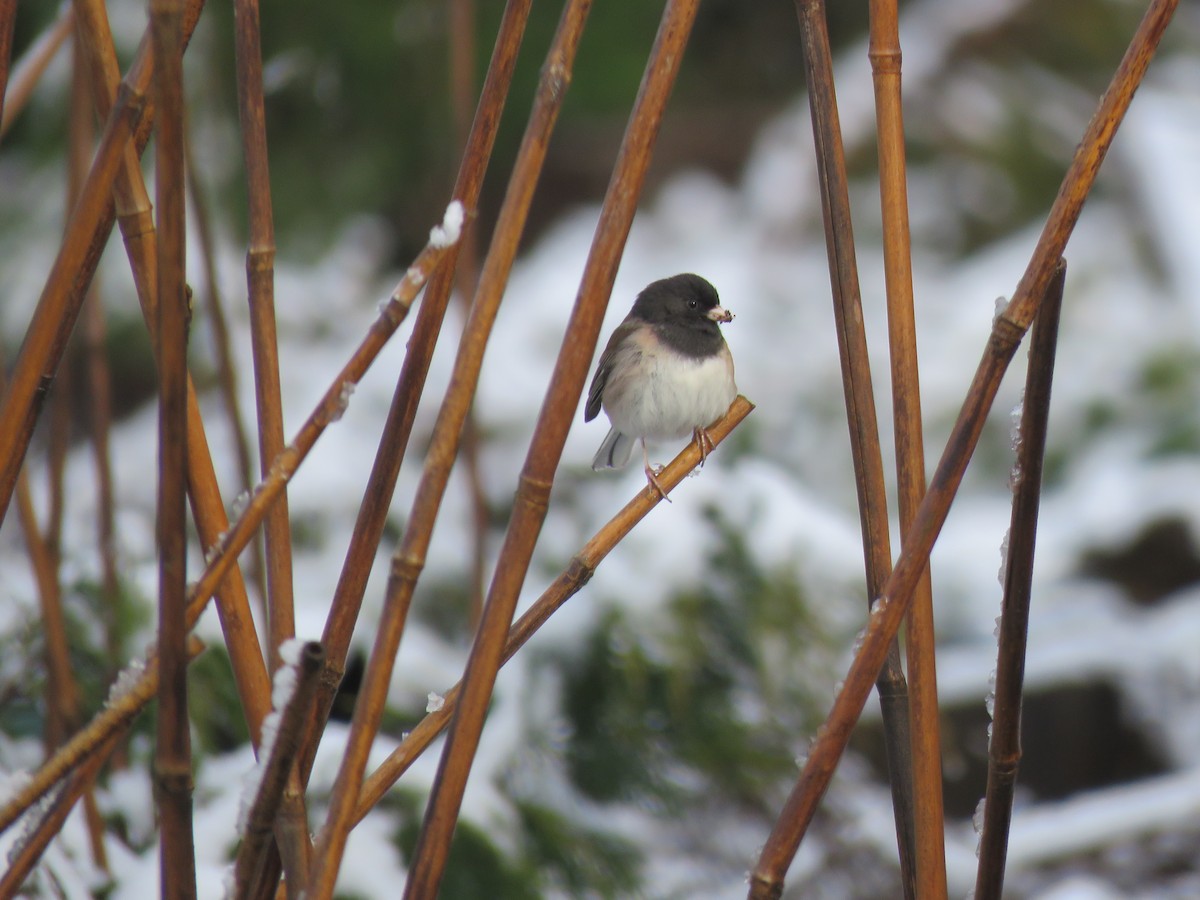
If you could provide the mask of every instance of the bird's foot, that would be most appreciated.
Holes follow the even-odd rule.
[[[664,489],[657,476],[662,473],[664,467],[660,465],[654,466],[647,464],[644,469],[650,488],[657,491],[662,498],[668,502],[672,502],[665,489]]]
[[[715,444],[705,428],[701,427],[694,428],[693,438],[700,452],[700,466],[703,467],[709,453],[715,449]]]

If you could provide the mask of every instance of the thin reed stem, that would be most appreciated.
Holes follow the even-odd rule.
[[[1036,534],[1052,381],[1065,275],[1065,261],[1060,263],[1031,330],[1028,368],[1021,416],[1017,457],[1012,477],[1014,489],[1000,624],[993,725],[989,750],[987,788],[975,892],[975,900],[1001,900],[1014,790],[1021,755],[1020,738],[1021,706]]]
[[[10,71],[17,4],[17,0],[0,0],[0,134],[3,133],[2,124],[4,120],[5,103]]]
[[[57,558],[39,528],[27,473],[21,472],[17,487],[18,517],[38,591],[46,667],[46,719],[43,730],[45,747],[48,754],[60,746],[77,724],[78,708],[78,692],[71,665],[65,615],[63,611]]]
[[[157,354],[158,302],[157,285],[157,253],[154,220],[137,159],[149,135],[139,128],[136,146],[128,149],[114,185],[115,207],[94,236],[86,263],[89,281],[112,222],[112,215],[117,213],[132,271],[139,302]],[[269,708],[269,683],[240,570],[232,567],[222,585],[216,604],[252,743],[258,745],[260,724]],[[229,527],[194,389],[189,376],[187,383],[187,449],[188,489],[202,546],[209,549]],[[75,0],[81,41],[91,68],[95,103],[102,116],[108,114],[118,90],[119,71],[105,10],[99,0]],[[140,53],[124,83],[143,96],[151,74],[148,53]],[[191,0],[184,14],[184,39],[191,34],[202,3]]]
[[[16,9],[16,0],[0,0],[0,48],[3,52],[0,73],[4,75],[2,87],[7,88],[0,92],[0,139],[6,134],[27,103],[42,75],[62,45],[71,34],[74,22],[73,12],[70,7],[62,7],[58,17],[30,46],[16,65],[10,69],[12,36]]]
[[[471,312],[463,332],[448,389],[437,419],[405,533],[393,556],[383,610],[357,699],[346,751],[335,782],[330,810],[316,841],[310,891],[314,900],[323,900],[332,896],[371,744],[379,727],[396,652],[404,627],[415,584],[425,560],[433,528],[458,449],[463,427],[478,382],[484,351],[501,302],[559,110],[565,98],[575,55],[592,0],[570,0],[563,14],[544,64],[533,108],[504,199]]]
[[[832,59],[823,0],[796,0],[805,63],[834,306],[836,328],[859,509],[866,578],[868,609],[892,569],[885,481],[853,238],[848,180],[832,71]],[[915,898],[915,867],[911,748],[907,686],[901,665],[899,642],[893,638],[877,682],[884,727],[884,734],[904,897]]]
[[[427,808],[405,892],[407,898],[434,896],[442,879],[466,783],[478,743],[518,597],[547,508],[552,482],[586,379],[620,259],[642,189],[663,114],[678,72],[697,9],[698,0],[667,0],[604,201],[599,224],[522,471],[512,514],[464,674],[459,706],[449,732]],[[487,284],[488,270],[486,263],[482,282]]]
[[[258,788],[247,815],[244,835],[235,863],[235,880],[237,897],[254,896],[256,884],[263,873],[268,851],[287,782],[297,754],[303,724],[314,695],[325,652],[318,642],[308,642],[301,649],[295,668],[295,685],[286,706],[278,711],[279,721],[270,755],[266,761]]]
[[[235,0],[235,39],[238,100],[247,185],[249,220],[249,244],[246,261],[252,349],[255,379],[261,475],[266,476],[271,461],[284,450],[284,434],[274,299],[274,259],[276,250],[271,202],[262,73],[258,0]],[[266,544],[269,668],[273,671],[278,665],[278,647],[295,633],[291,538],[286,490],[282,490],[265,517],[264,531]]]
[[[461,251],[461,238],[432,274],[418,313],[356,521],[322,638],[326,651],[326,665],[302,755],[302,769],[306,778],[317,746],[317,737],[324,724],[344,671],[345,660],[374,557],[380,542],[398,475],[454,282],[455,267]],[[492,152],[531,5],[531,0],[509,0],[499,27],[488,70],[454,190],[468,211],[477,208],[482,183]]]
[[[69,775],[36,825],[26,830],[21,839],[8,853],[7,868],[0,877],[0,897],[14,897],[36,866],[45,850],[61,830],[75,803],[83,795],[90,794],[99,771],[110,758],[125,735],[127,725],[116,731],[97,747]],[[104,859],[103,845],[98,849],[93,846],[93,856]]]
[[[968,393],[929,487],[910,528],[902,552],[877,602],[843,687],[811,749],[808,760],[765,845],[751,879],[750,898],[779,898],[783,889],[783,877],[814,814],[869,693],[872,679],[883,663],[888,643],[894,638],[975,447],[1003,375],[1031,319],[1037,311],[1116,130],[1178,4],[1178,0],[1153,0],[1078,146],[1029,263],[1005,312],[998,316]],[[1041,297],[1030,293],[1039,287],[1044,288]]]
[[[185,899],[197,894],[192,814],[192,767],[187,685],[186,558],[187,554],[186,499],[187,356],[188,296],[185,281],[185,189],[183,136],[182,3],[178,0],[150,0],[150,25],[156,65],[155,98],[158,109],[156,144],[157,259],[159,410],[159,476],[158,491],[159,617],[157,645],[160,671],[154,773],[160,834],[160,874],[162,894]]]
[[[896,0],[871,0],[869,56],[873,74],[879,159],[884,268],[887,299],[900,534],[906,533],[926,488],[923,435],[914,310],[901,81],[902,62]],[[923,899],[938,900],[946,896],[943,798],[940,729],[936,673],[936,642],[930,573],[927,566],[918,582],[906,624],[906,649],[909,690],[910,741],[913,775],[912,809],[915,844],[915,895]]]
[[[216,242],[212,233],[211,217],[205,190],[196,166],[191,141],[185,141],[187,177],[204,280],[202,294],[214,350],[218,387],[230,431],[239,480],[238,490],[248,495],[255,482],[248,436],[238,402],[238,378],[231,347],[231,341],[219,284],[216,261]],[[265,604],[265,563],[261,541],[255,540],[251,542],[250,580]]]
[[[86,372],[89,434],[96,474],[96,527],[98,555],[101,563],[101,605],[105,612],[103,623],[109,665],[114,673],[121,663],[120,637],[117,622],[120,585],[115,548],[115,507],[109,437],[112,415],[111,375],[105,348],[105,313],[98,286],[93,284],[87,293],[83,311],[82,362]],[[69,192],[72,206],[88,170],[94,133],[93,105],[87,94],[90,80],[82,41],[77,39],[72,45],[73,69],[69,131]]]
[[[558,609],[579,592],[613,548],[663,500],[657,491],[640,491],[573,556],[568,566],[510,629],[501,655],[501,667],[509,661]],[[355,822],[361,821],[447,726],[457,707],[461,681],[444,694],[442,708],[426,715],[409,733],[400,744],[364,782],[355,813]],[[700,449],[691,441],[657,477],[668,494],[701,463]],[[753,410],[755,406],[740,395],[724,416],[707,429],[715,449]]]
[[[35,311],[0,404],[0,521],[6,515],[16,481],[37,417],[63,353],[82,298],[82,292],[72,290],[88,249],[93,228],[110,204],[112,186],[123,157],[123,150],[142,111],[144,100],[125,90],[121,95],[108,122],[93,164],[67,228],[67,233]]]
[[[472,409],[464,427],[461,453],[464,475],[468,483],[472,517],[471,577],[469,585],[470,601],[466,625],[471,631],[477,625],[483,602],[489,512],[480,461],[481,436],[476,415]],[[465,148],[469,137],[475,76],[475,0],[450,0],[448,19],[448,33],[450,49],[451,104],[457,141]],[[460,243],[456,282],[465,315],[469,314],[469,301],[477,288],[479,272],[477,229],[478,221],[466,224]]]
[[[125,668],[111,687],[106,703],[87,725],[73,736],[61,747],[18,789],[14,790],[0,809],[0,834],[12,825],[18,817],[72,771],[79,766],[116,732],[130,722],[155,695],[158,689],[158,662],[156,654],[145,661],[137,660]],[[195,636],[188,638],[188,659],[194,659],[205,647]]]

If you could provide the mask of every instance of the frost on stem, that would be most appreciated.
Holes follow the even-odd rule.
[[[263,720],[261,731],[261,741],[256,765],[244,776],[237,825],[238,835],[244,834],[252,807],[258,794],[262,779],[272,753],[284,709],[290,701],[297,685],[297,667],[304,642],[293,637],[279,646],[279,655],[281,664],[275,673],[272,686],[272,710]]]
[[[994,304],[993,326],[997,323],[1007,308],[1009,301],[1005,296],[1001,295],[995,299]]]
[[[230,516],[234,521],[239,520],[247,508],[251,499],[251,495],[250,491],[242,491],[236,498],[231,509]]]
[[[136,686],[141,682],[146,670],[145,662],[139,658],[135,658],[128,663],[118,674],[110,688],[105,704],[106,707],[111,707],[128,695],[132,693]]]
[[[972,822],[975,833],[977,835],[976,848],[976,855],[978,858],[980,852],[979,839],[982,835],[985,819],[986,797],[979,800],[973,815]]]
[[[21,856],[29,842],[33,839],[46,816],[54,809],[66,788],[66,780],[58,782],[33,804],[29,808],[23,818],[23,824],[21,832],[8,850],[7,859],[10,866]]]
[[[988,693],[985,699],[985,706],[989,719],[994,718],[996,690],[997,671],[994,667],[989,676],[988,689]]]
[[[349,380],[342,383],[336,403],[330,413],[329,418],[329,422],[335,422],[341,419],[349,405],[350,399],[354,392],[355,388],[355,383]]]
[[[1010,414],[1010,442],[1016,458],[1010,473],[1009,486],[1014,493],[1020,485],[1023,475],[1020,459],[1020,453],[1024,437],[1021,426],[1023,417],[1024,395],[1023,390],[1020,397]]]
[[[445,212],[442,224],[431,229],[429,243],[436,248],[444,248],[455,244],[459,239],[465,215],[463,204],[458,200],[453,200],[448,206]]]
[[[428,692],[426,713],[434,713],[440,711],[444,706],[445,701],[444,697],[436,692]]]
[[[1000,566],[998,572],[998,580],[1001,588],[1004,588],[1006,581],[1011,532],[1011,528],[1005,532],[1000,548]]]
[[[229,531],[222,531],[217,536],[211,545],[206,549],[204,557],[204,563],[206,567],[211,566],[216,558],[220,555],[223,546]]]

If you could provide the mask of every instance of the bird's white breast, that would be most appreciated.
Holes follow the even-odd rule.
[[[709,425],[726,412],[736,396],[732,359],[727,346],[723,345],[719,354],[703,359],[688,357],[667,348],[650,336],[647,340],[631,340],[619,351],[604,391],[603,405],[614,426],[626,434],[654,439],[673,439],[689,435],[695,428]]]

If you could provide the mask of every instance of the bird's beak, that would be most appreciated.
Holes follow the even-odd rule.
[[[707,317],[714,322],[723,323],[731,322],[734,318],[734,314],[723,307],[719,305],[714,307],[707,312]]]

